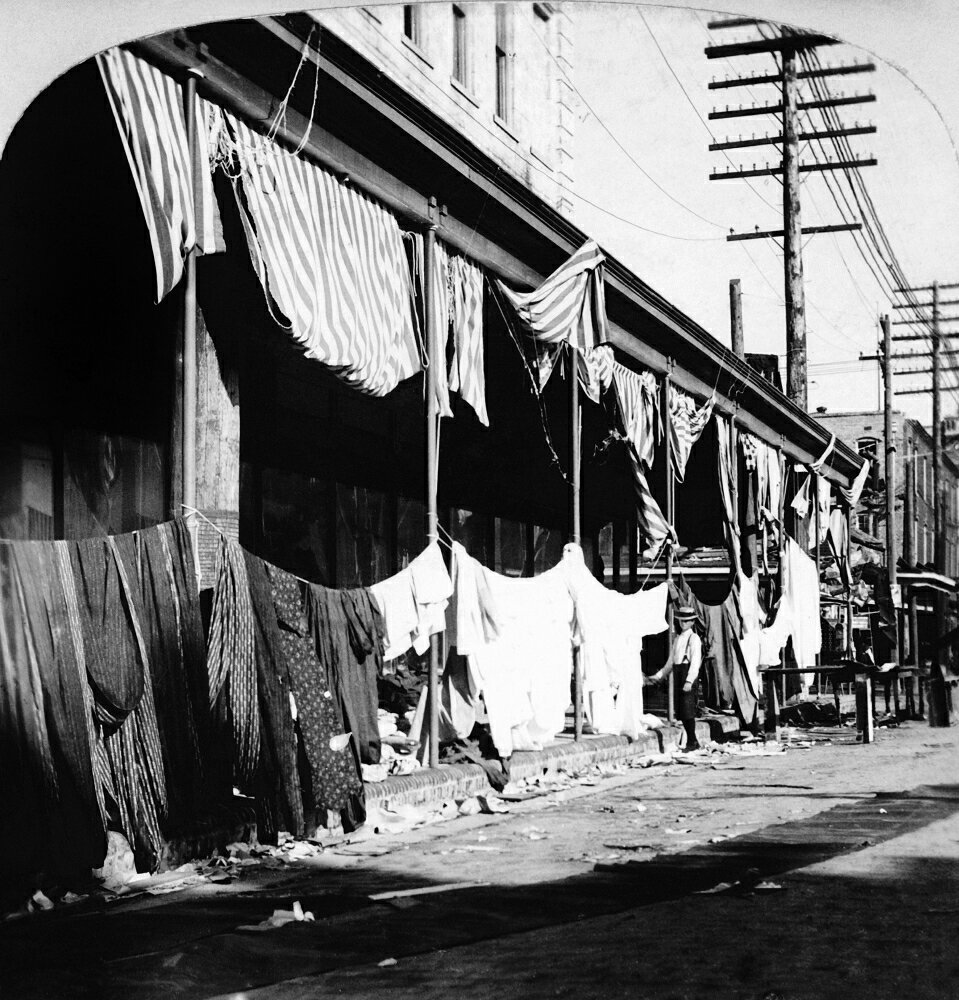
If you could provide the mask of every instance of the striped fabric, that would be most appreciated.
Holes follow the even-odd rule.
[[[657,398],[655,379],[650,372],[636,373],[615,362],[613,369],[613,383],[621,419],[629,445],[628,450],[637,501],[637,520],[640,531],[647,544],[644,555],[656,559],[666,544],[676,541],[675,531],[667,521],[653,495],[646,475],[651,467],[655,444],[655,409],[650,410],[650,402]]]
[[[659,392],[655,376],[649,371],[637,373],[618,363],[614,363],[612,375],[622,415],[631,414],[629,423],[624,420],[626,433],[641,460],[648,469],[652,467],[657,442],[662,439],[662,425],[659,412]]]
[[[114,48],[98,55],[96,60],[122,140],[147,225],[156,271],[156,301],[160,302],[181,279],[185,255],[194,248],[206,254],[223,249],[210,169],[209,126],[211,115],[218,112],[198,97],[195,110],[196,134],[196,160],[191,167],[186,130],[183,89],[176,81],[125,49]]]
[[[615,362],[612,346],[607,345],[602,345],[577,353],[579,381],[586,395],[594,402],[598,404],[602,393],[607,390],[612,382]]]
[[[735,489],[734,480],[731,420],[717,413],[718,449],[718,465],[717,469],[724,514],[724,531],[730,555],[731,564],[737,576],[742,572],[741,557],[741,537],[737,510],[734,498]]]
[[[498,280],[499,289],[514,308],[527,333],[544,342],[554,344],[568,343],[581,351],[595,347],[609,340],[605,303],[604,276],[604,256],[595,241],[589,240],[532,292],[515,292]]]
[[[702,407],[698,407],[694,398],[682,390],[670,385],[669,394],[669,430],[671,445],[671,454],[674,473],[678,482],[684,482],[685,469],[692,446],[700,437],[711,416],[716,397],[711,397]]]
[[[368,395],[383,396],[423,367],[414,327],[411,277],[401,233],[394,216],[380,205],[305,160],[286,151],[224,111],[223,115],[235,158],[234,188],[255,270],[268,297],[283,316],[274,316],[311,358],[320,361],[344,381]]]
[[[449,388],[459,394],[472,408],[483,425],[489,426],[485,395],[485,365],[483,331],[483,274],[480,268],[464,256],[450,253],[448,264],[449,268],[448,295],[450,306],[454,352],[450,368]]]

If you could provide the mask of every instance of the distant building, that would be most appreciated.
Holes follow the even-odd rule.
[[[895,520],[897,549],[904,565],[932,567],[935,559],[935,523],[933,481],[933,445],[931,433],[918,421],[895,411],[893,421],[897,507]],[[884,479],[884,414],[880,411],[860,411],[851,413],[817,414],[817,419],[840,439],[874,462],[873,487],[877,490]],[[959,573],[959,456],[946,454],[944,448],[943,483],[946,493],[945,526],[945,573],[952,577]],[[856,516],[858,529],[884,539],[882,512],[867,508],[868,493],[861,502]],[[912,518],[905,524],[907,476],[912,493]]]

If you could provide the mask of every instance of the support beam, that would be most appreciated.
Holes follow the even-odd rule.
[[[182,492],[187,521],[192,527],[195,522],[196,494],[197,389],[196,280],[196,250],[192,248],[187,252],[184,262],[182,340],[183,374],[182,387]],[[190,73],[184,83],[183,94],[189,165],[192,173],[197,160],[195,111],[196,107],[196,76]]]
[[[885,490],[886,517],[885,522],[886,560],[887,579],[892,599],[897,583],[897,572],[898,550],[896,531],[897,522],[895,505],[896,495],[896,444],[893,417],[895,402],[894,372],[892,366],[892,340],[890,319],[888,314],[882,317],[883,338],[884,414]],[[893,608],[893,620],[895,635],[893,645],[898,661],[899,633],[898,611]],[[893,679],[898,694],[898,676]]]
[[[932,309],[933,302],[922,302],[920,303],[900,303],[891,305],[893,309]],[[959,305],[959,299],[949,299],[947,300],[941,299],[939,303],[940,307],[946,306]]]
[[[827,45],[838,44],[840,40],[823,34],[789,33],[779,37],[758,39],[745,42],[707,46],[704,51],[708,59],[726,58],[733,56],[778,52],[786,54]]]
[[[854,223],[850,224],[837,224],[821,226],[803,227],[802,234],[806,235],[861,230],[862,223]],[[727,241],[731,242],[767,238],[780,238],[784,236],[784,231],[759,231],[752,233],[731,234],[726,237]]]
[[[742,299],[741,282],[739,278],[730,280],[729,285],[730,311],[731,345],[734,354],[741,358],[745,357],[742,309]]]
[[[431,376],[432,367],[425,372],[426,418],[426,487],[427,543],[432,544],[438,542],[439,406]],[[440,359],[438,321],[434,305],[435,259],[436,228],[434,223],[424,233],[424,307],[428,357],[434,365]],[[428,687],[429,767],[439,767],[439,709],[440,635],[430,635]],[[436,198],[430,198],[430,214],[436,218]]]
[[[797,86],[798,57],[796,48],[788,48],[783,51],[782,71],[783,123],[784,141],[782,155],[783,192],[784,248],[787,375],[787,397],[803,409],[807,410],[807,366],[800,188],[800,172],[798,139]]]
[[[848,160],[807,163],[799,164],[796,170],[800,173],[819,172],[857,168],[877,165],[878,160],[874,158],[860,159],[855,158]],[[708,175],[710,180],[738,179],[765,176],[777,176],[784,173],[784,167],[766,167],[761,169],[716,171]]]
[[[581,414],[578,369],[578,351],[570,344],[567,352],[569,389],[569,466],[570,470],[569,493],[569,522],[568,533],[569,541],[581,545]],[[579,648],[573,645],[573,684],[574,740],[580,741],[583,731],[583,682],[582,665]]]
[[[671,358],[668,363],[669,369],[662,380],[660,407],[664,423],[664,436],[665,516],[668,524],[675,529],[675,479],[672,466],[671,439],[669,430],[670,412],[669,404],[671,376],[673,364]],[[670,671],[667,681],[667,722],[672,725],[674,717],[675,671]],[[665,573],[665,581],[671,584],[673,577],[673,546],[667,542]],[[671,649],[674,638],[674,609],[671,601],[667,609],[668,632],[668,653]]]
[[[815,69],[802,71],[797,74],[797,78],[801,80],[806,79],[856,74],[875,71],[876,67],[874,63],[868,62],[834,66],[826,66]],[[757,74],[747,77],[708,82],[708,89],[714,90],[765,84],[778,84],[782,78],[777,74]]]
[[[800,133],[798,137],[800,142],[806,142],[855,135],[873,134],[877,132],[876,126],[857,126],[852,128],[827,130],[819,132],[808,132]],[[708,149],[712,151],[753,147],[765,145],[781,145],[784,140],[782,135],[773,136],[753,137],[746,140],[741,139],[730,141],[716,142],[709,144]]]
[[[786,113],[784,104],[742,107],[709,112],[707,116],[708,120],[722,120],[763,115],[778,115]],[[805,111],[876,102],[876,94],[867,93],[823,100],[797,102],[797,111]]]

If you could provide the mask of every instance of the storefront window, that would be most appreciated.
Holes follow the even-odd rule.
[[[63,495],[64,537],[69,539],[123,533],[158,524],[165,519],[166,449],[157,443],[136,438],[77,429],[67,433],[64,443]]]
[[[507,576],[518,577],[526,575],[526,528],[524,523],[500,518],[495,518],[495,570]]]
[[[488,568],[492,564],[491,554],[489,550],[489,519],[487,515],[463,509],[454,508],[451,512],[450,532],[454,540],[458,541],[466,548],[467,552]]]
[[[367,586],[391,576],[391,527],[390,505],[385,494],[360,487],[336,483],[336,587]]]
[[[332,585],[331,540],[332,485],[327,481],[294,472],[267,468],[262,471],[262,534],[256,548],[265,559],[305,579],[326,585]]]
[[[550,528],[537,525],[534,528],[534,574],[537,575],[549,569],[558,564],[562,557],[563,547],[566,540],[566,533],[564,529]]]

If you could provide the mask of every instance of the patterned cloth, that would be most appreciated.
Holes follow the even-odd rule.
[[[363,784],[353,756],[346,748],[338,751],[331,748],[330,739],[344,733],[344,725],[325,670],[320,664],[309,632],[305,606],[299,583],[293,575],[267,563],[273,601],[280,629],[280,642],[286,658],[296,710],[296,717],[309,768],[309,781],[301,774],[305,810],[314,810],[316,822],[327,824],[327,811],[344,811],[354,827],[363,808]]]
[[[647,477],[655,452],[656,436],[659,430],[656,384],[651,372],[635,373],[621,365],[613,364],[613,379],[620,416],[629,445],[628,451],[637,501],[637,519],[640,530],[647,545],[644,554],[651,558],[658,556],[666,544],[676,538],[674,529],[667,521],[653,495]]]
[[[744,459],[744,466],[747,471],[751,471],[756,470],[758,458],[757,453],[758,445],[763,442],[758,442],[753,435],[747,432],[741,432],[739,436],[739,440]]]
[[[670,451],[674,473],[678,483],[684,481],[685,469],[692,446],[700,437],[712,413],[715,397],[711,397],[702,407],[698,407],[694,398],[682,390],[670,384],[669,391],[669,428],[671,447]]]

